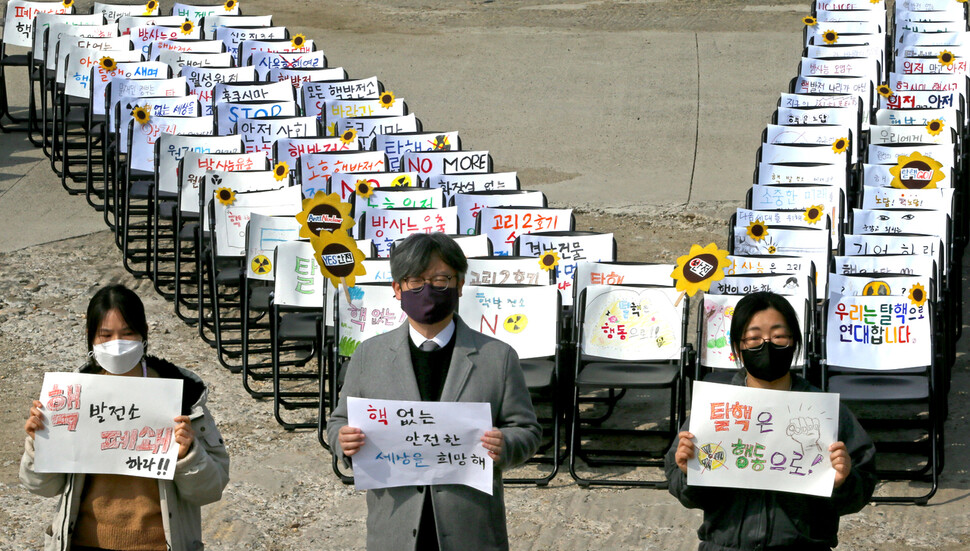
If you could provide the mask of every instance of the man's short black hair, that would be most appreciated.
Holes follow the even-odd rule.
[[[456,271],[459,277],[463,279],[468,265],[464,253],[455,240],[440,232],[438,233],[416,233],[409,236],[393,248],[390,257],[390,263],[393,280],[399,282],[406,278],[419,276],[428,268],[433,256],[437,256],[447,265]]]

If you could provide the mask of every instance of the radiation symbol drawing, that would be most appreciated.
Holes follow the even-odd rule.
[[[510,333],[516,334],[522,332],[528,324],[528,320],[526,316],[522,314],[514,314],[509,316],[508,316],[504,322],[504,329]]]
[[[888,284],[883,281],[875,280],[865,284],[863,291],[863,295],[868,296],[888,296],[891,294],[891,290]]]
[[[254,273],[261,275],[269,273],[272,269],[272,265],[269,259],[264,255],[258,255],[253,258],[251,265],[251,268]]]
[[[726,454],[722,446],[718,444],[708,443],[698,448],[697,454],[697,458],[702,467],[706,470],[714,470],[725,466]]]

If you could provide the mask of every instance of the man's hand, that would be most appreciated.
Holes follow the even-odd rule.
[[[340,446],[345,457],[350,457],[356,454],[365,443],[365,434],[358,428],[348,426],[344,426],[339,429],[338,438]]]
[[[493,427],[493,429],[485,432],[481,439],[483,446],[488,451],[489,455],[493,461],[498,462],[501,457],[504,444],[504,434],[497,428]]]

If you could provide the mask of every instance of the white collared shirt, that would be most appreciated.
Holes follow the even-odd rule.
[[[418,332],[412,325],[408,324],[409,329],[409,333],[411,340],[418,349],[427,341],[430,340],[436,343],[440,348],[444,348],[450,341],[455,331],[456,323],[453,318],[450,323],[436,335],[430,339],[428,339]]]

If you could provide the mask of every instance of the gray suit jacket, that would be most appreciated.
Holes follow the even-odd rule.
[[[463,485],[440,485],[431,487],[435,518],[441,550],[487,550],[508,549],[504,501],[501,470],[524,462],[534,454],[539,444],[541,433],[516,353],[507,344],[472,330],[456,316],[455,347],[440,401],[487,402],[491,404],[492,424],[502,430],[504,437],[503,455],[495,466],[492,496]],[[332,450],[343,460],[337,432],[347,424],[347,397],[420,401],[420,396],[410,357],[408,323],[399,328],[361,343],[349,361],[338,404],[328,422],[327,431]],[[424,501],[424,487],[407,486],[367,491],[367,548],[373,551],[414,550]]]

